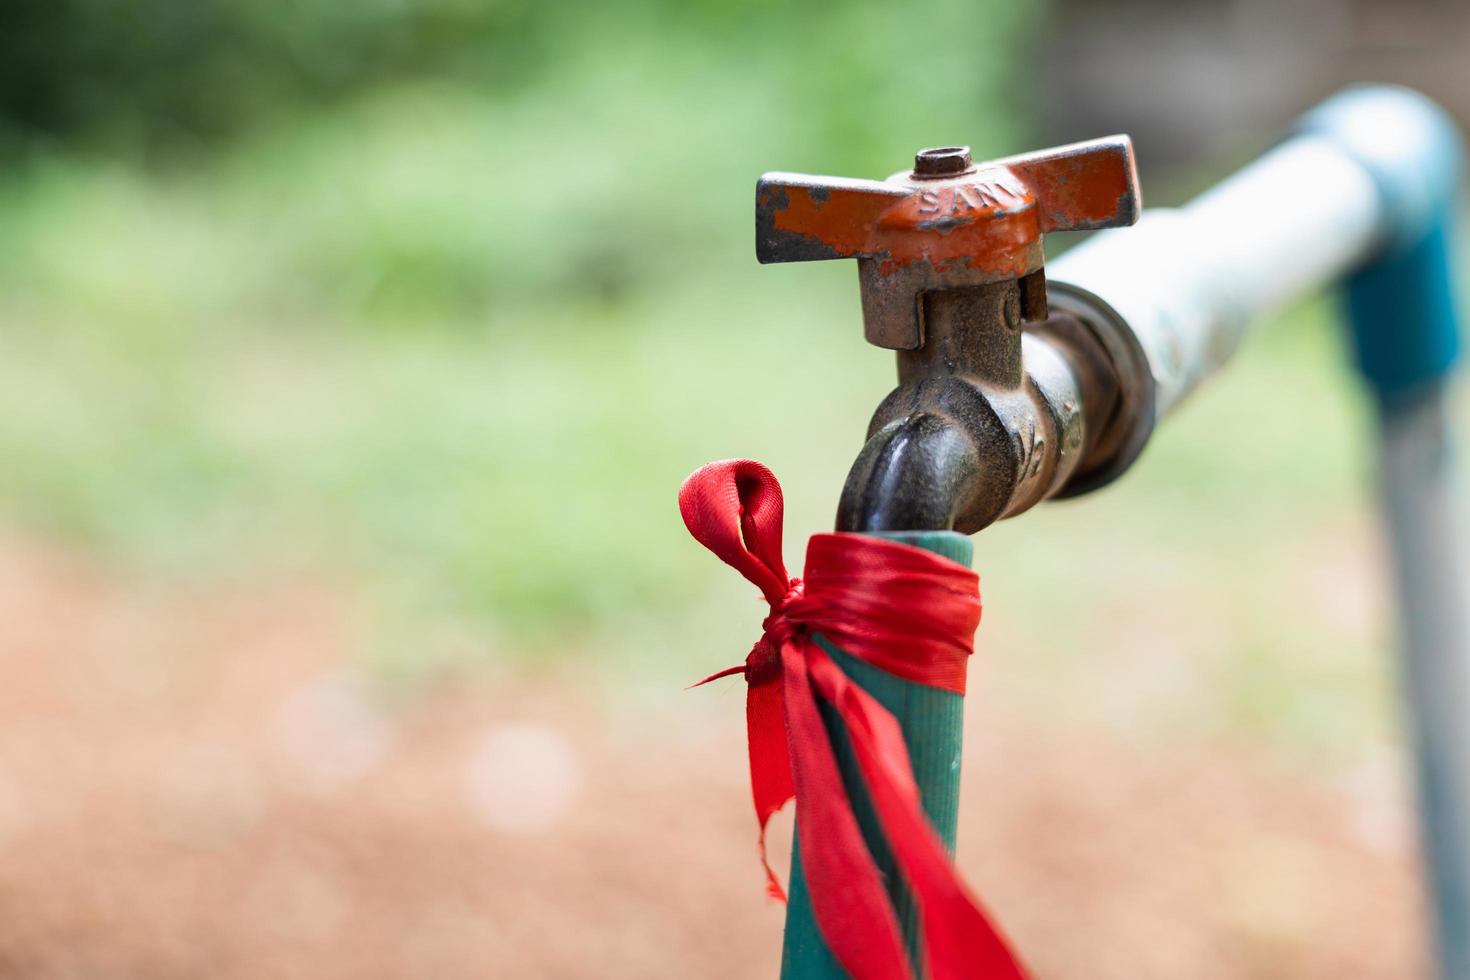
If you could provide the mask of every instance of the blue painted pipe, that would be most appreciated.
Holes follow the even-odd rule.
[[[1383,400],[1399,399],[1449,376],[1459,356],[1460,345],[1453,263],[1464,150],[1455,123],[1432,101],[1412,90],[1390,86],[1365,86],[1347,89],[1305,116],[1298,131],[1327,138],[1360,164],[1373,179],[1383,203],[1380,245],[1368,263],[1348,276],[1345,286],[1346,309],[1357,365],[1373,391]]]

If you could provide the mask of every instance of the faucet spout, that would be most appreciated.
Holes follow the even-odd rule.
[[[968,509],[979,481],[980,454],[966,432],[952,417],[931,411],[920,411],[885,425],[867,441],[849,475],[840,500],[836,525],[840,531],[953,530],[960,511]]]
[[[1083,320],[1066,314],[1047,318],[1021,280],[979,286],[926,293],[922,300],[923,343],[918,349],[899,353],[899,385],[879,406],[869,426],[869,437],[848,476],[838,508],[837,529],[849,531],[950,530],[972,533],[1002,518],[1018,514],[1042,500],[1090,488],[1117,453],[1119,424],[1135,425],[1139,406],[1129,403],[1130,377],[1141,360],[1117,349]]]

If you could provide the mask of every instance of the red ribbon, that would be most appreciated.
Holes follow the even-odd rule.
[[[836,532],[811,537],[804,579],[788,578],[782,555],[783,500],[780,485],[766,466],[748,459],[708,463],[685,480],[678,497],[684,521],[695,538],[760,589],[772,609],[746,662],[701,681],[744,672],[748,686],[747,717],[752,787],[769,890],[778,898],[785,898],[765,856],[765,829],[771,815],[794,796],[802,863],[817,924],[833,955],[855,980],[904,980],[913,976],[896,914],[852,811],[816,699],[829,703],[844,725],[888,844],[919,908],[925,961],[931,980],[1025,980],[1017,958],[956,873],[943,843],[924,815],[901,730],[896,718],[841,670],[811,637],[818,632],[851,656],[913,682],[964,693],[966,664],[981,611],[975,572],[927,551],[869,535]]]

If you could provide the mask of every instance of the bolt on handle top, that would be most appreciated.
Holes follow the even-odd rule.
[[[1123,134],[975,164],[967,146],[921,149],[912,168],[882,181],[775,172],[762,175],[756,188],[757,259],[763,263],[858,258],[866,337],[877,346],[907,351],[922,346],[924,334],[921,295],[927,291],[977,285],[1039,274],[1043,266],[1042,234],[1053,231],[1094,229],[1132,224],[1138,218],[1141,202],[1131,140]],[[1045,317],[1044,288],[1027,289],[1027,321]]]
[[[914,168],[911,175],[914,180],[961,176],[974,172],[976,168],[971,157],[970,147],[965,146],[922,149],[916,154]]]

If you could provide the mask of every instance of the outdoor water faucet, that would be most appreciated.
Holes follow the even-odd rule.
[[[897,352],[899,385],[875,411],[865,445],[846,481],[836,521],[840,530],[878,531],[954,529],[969,534],[1045,499],[1093,488],[1120,472],[1142,448],[1152,417],[1146,358],[1130,333],[1067,315],[1049,316],[1043,254],[1044,233],[1130,225],[1138,219],[1141,203],[1131,143],[1127,136],[1112,137],[976,164],[966,146],[929,149],[917,153],[914,168],[881,181],[776,173],[763,175],[756,190],[757,257],[761,263],[857,258],[866,339]]]
[[[1271,312],[1326,286],[1342,293],[1348,338],[1377,419],[1377,457],[1399,599],[1404,684],[1421,801],[1424,849],[1437,928],[1440,978],[1470,978],[1470,619],[1465,594],[1467,559],[1451,412],[1452,380],[1461,354],[1460,267],[1455,260],[1466,157],[1453,117],[1420,93],[1392,86],[1353,86],[1308,113],[1289,136],[1242,169],[1179,208],[1140,211],[1131,151],[1123,136],[974,166],[962,147],[920,152],[914,170],[880,182],[769,174],[760,181],[757,201],[758,255],[762,262],[857,257],[868,338],[898,351],[899,385],[878,408],[839,505],[838,529],[872,532],[967,562],[970,542],[946,531],[972,532],[1045,499],[1083,492],[1108,482],[1134,462],[1154,427],[1227,362],[1244,335]],[[878,671],[858,682],[904,710],[918,786],[947,844],[954,839],[962,718],[927,690]],[[807,901],[790,904],[782,976],[838,977]],[[1053,261],[1044,280],[1041,236],[1054,230],[1134,224],[1138,227],[1101,232]],[[907,892],[894,888],[896,907],[908,915]],[[861,788],[861,775],[846,767],[844,784]],[[917,950],[923,938],[909,926],[904,937]],[[883,837],[864,831],[876,857]]]

